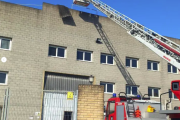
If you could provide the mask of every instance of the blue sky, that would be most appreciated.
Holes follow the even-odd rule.
[[[180,0],[100,0],[103,2],[109,5],[113,8],[129,17],[143,25],[147,27],[164,36],[167,36],[180,39]],[[32,7],[40,9],[42,8],[42,3],[44,2],[52,4],[57,5],[57,4],[64,5],[70,8],[72,7],[73,0],[24,0],[1,0],[7,2],[19,4],[32,4],[41,5],[39,6],[27,5],[30,7]],[[97,9],[91,5],[87,7],[89,8],[89,9],[82,7],[73,6],[73,9],[80,10],[78,11],[83,11],[95,14]],[[104,14],[99,11],[98,11],[97,15],[105,16]]]

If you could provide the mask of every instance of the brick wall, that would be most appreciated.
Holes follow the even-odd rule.
[[[8,84],[4,86],[0,85],[0,89],[5,89],[9,87],[12,94],[17,94],[20,90],[25,102],[27,98],[33,98],[28,100],[27,105],[30,106],[29,109],[24,108],[17,104],[16,110],[9,108],[9,114],[8,119],[13,119],[24,120],[35,113],[41,111],[42,91],[44,72],[45,71],[73,74],[88,76],[93,75],[95,79],[94,83],[98,85],[102,81],[115,83],[114,93],[124,92],[126,83],[121,73],[118,69],[116,65],[108,65],[100,64],[100,53],[109,53],[109,52],[105,44],[96,44],[95,40],[100,37],[100,36],[94,24],[95,15],[84,13],[82,16],[81,12],[74,10],[70,10],[73,19],[76,25],[70,25],[66,24],[59,15],[59,11],[58,6],[50,4],[44,3],[42,10],[32,8],[0,1],[0,36],[8,37],[12,38],[12,46],[10,51],[0,49],[0,59],[4,57],[8,58],[6,63],[0,62],[0,71],[8,71]],[[170,87],[171,80],[175,80],[180,78],[180,74],[172,74],[167,72],[167,62],[161,58],[144,45],[128,35],[125,29],[119,26],[108,18],[104,17],[99,17],[97,22],[101,23],[103,29],[112,43],[124,64],[126,56],[130,57],[139,58],[139,68],[136,69],[132,68],[126,68],[138,86],[140,84],[139,90],[144,94],[146,94],[148,90],[148,86],[161,88],[160,93],[167,92]],[[62,58],[48,57],[48,48],[49,44],[67,47],[67,58]],[[77,49],[93,51],[93,61],[91,62],[76,61],[76,55]],[[160,61],[160,71],[151,71],[147,70],[147,60]],[[104,93],[105,102],[113,95]],[[174,99],[172,104],[176,105],[180,102]],[[10,102],[19,101],[12,97],[11,96]],[[35,102],[33,101],[38,101],[38,106],[33,106]],[[0,107],[2,104],[4,99],[0,100]],[[168,95],[163,97],[163,99],[168,99]],[[27,94],[26,90],[31,92],[31,94]],[[23,111],[24,118],[20,118],[22,114]],[[154,100],[159,100],[159,98],[154,98]]]
[[[94,85],[79,85],[78,92],[78,103],[77,120],[103,120],[104,114],[103,116],[104,110],[104,86]]]

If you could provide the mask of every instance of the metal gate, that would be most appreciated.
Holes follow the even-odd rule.
[[[77,109],[78,95],[78,91],[73,92],[73,100],[68,100],[67,97],[67,92],[65,91],[58,91],[60,92],[54,91],[44,91],[43,109],[42,120],[76,120],[77,116]]]
[[[47,72],[45,73],[44,88],[43,108],[42,113],[42,120],[76,120],[77,116],[77,110],[78,92],[78,86],[81,84],[91,84],[89,81],[89,77],[87,76],[70,75],[66,74],[54,73]],[[67,97],[67,91],[72,91],[73,93],[73,100],[68,100]]]

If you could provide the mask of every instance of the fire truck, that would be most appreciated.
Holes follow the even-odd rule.
[[[158,55],[163,59],[180,70],[180,45],[159,34],[152,30],[142,25],[123,14],[117,11],[108,5],[104,3],[100,0],[73,0],[73,4],[82,6],[86,7],[90,5],[91,4],[103,13],[110,19],[125,29],[129,35],[133,37]],[[106,115],[105,120],[130,120],[137,119],[129,116],[135,116],[135,108],[137,108],[141,110],[142,111],[147,111],[145,110],[150,104],[152,108],[159,112],[155,112],[149,113],[145,112],[141,113],[139,118],[138,119],[155,120],[164,120],[167,114],[171,119],[172,120],[180,120],[180,112],[179,107],[175,108],[179,110],[162,110],[161,97],[162,95],[170,93],[168,92],[161,94],[160,98],[160,102],[157,102],[152,100],[148,97],[143,96],[139,91],[140,95],[135,97],[128,97],[125,93],[121,92],[117,98],[115,93],[114,96],[108,100],[106,110]],[[127,70],[123,70],[121,69],[123,65],[120,60],[119,61],[118,55],[108,40],[103,36],[101,37],[108,48],[110,52],[115,58],[116,64],[123,75],[128,85],[136,85],[134,81],[130,76]],[[172,81],[171,86],[171,90],[180,100],[180,80],[175,80],[177,81]],[[97,27],[100,34],[103,35],[103,31]],[[146,117],[148,116],[152,116],[155,118]],[[111,109],[111,105],[113,109]]]
[[[113,97],[109,99],[107,103],[105,120],[135,120],[139,119],[148,120],[166,120],[166,116],[167,116],[172,120],[180,120],[180,107],[175,107],[174,110],[162,110],[161,100],[160,99],[160,103],[151,101],[149,96],[145,98],[145,94],[141,99],[141,96],[131,97],[127,97],[126,93],[122,92],[120,92],[118,97],[116,97],[116,94],[113,94]],[[180,80],[175,80],[171,82],[171,90],[177,97],[180,101]],[[147,109],[149,105],[156,109],[156,112],[147,112]],[[138,110],[135,110],[136,106],[139,111],[138,115],[136,115],[136,111]],[[161,95],[168,93],[170,92],[165,92],[167,93],[162,93]],[[170,98],[171,100],[171,97]]]

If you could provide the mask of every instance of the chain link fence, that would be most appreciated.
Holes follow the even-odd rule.
[[[77,109],[78,93],[79,92],[75,91],[70,92],[73,94],[73,99],[66,99],[68,98],[67,91],[47,91],[31,89],[0,89],[0,115],[1,119],[0,120],[76,120],[77,114]]]

